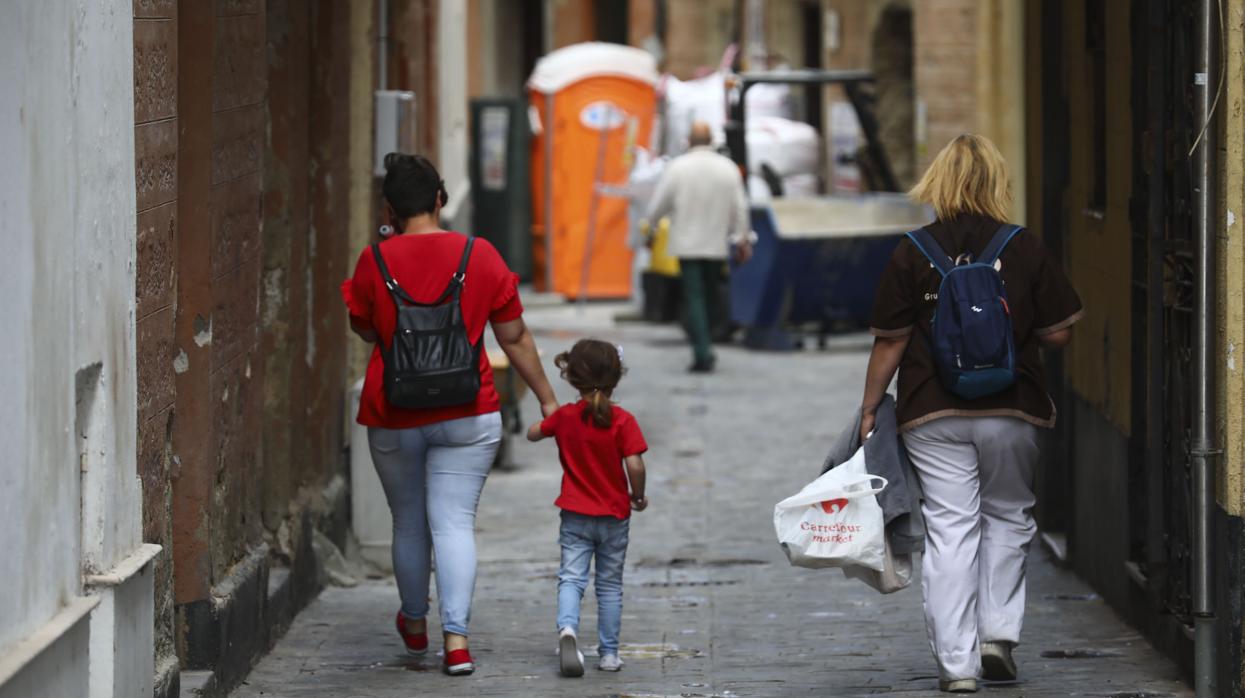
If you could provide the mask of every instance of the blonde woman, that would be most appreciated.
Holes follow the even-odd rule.
[[[932,322],[943,275],[909,238],[899,243],[879,284],[871,323],[875,341],[869,363],[863,401],[862,439],[872,428],[876,409],[898,369],[897,415],[902,437],[923,488],[927,534],[923,568],[923,593],[928,636],[939,668],[941,691],[963,693],[976,692],[978,679],[1015,680],[1017,673],[1011,654],[1019,639],[1024,612],[1026,554],[1034,534],[1032,478],[1038,455],[1038,429],[1053,427],[1056,412],[1044,388],[1040,347],[1061,348],[1070,340],[1070,327],[1082,316],[1082,304],[1066,276],[1035,234],[1022,230],[1005,246],[995,266],[1004,284],[1014,337],[1015,382],[1000,392],[969,400],[955,394],[941,381],[930,347]],[[925,228],[952,261],[963,264],[980,256],[1005,223],[1011,196],[1006,165],[994,143],[978,135],[961,135],[944,148],[909,195],[916,201],[933,206],[937,220]]]

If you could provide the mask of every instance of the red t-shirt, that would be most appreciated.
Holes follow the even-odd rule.
[[[628,519],[631,512],[627,478],[623,463],[623,458],[647,452],[647,445],[635,418],[621,407],[613,406],[613,418],[610,428],[599,428],[583,415],[588,403],[582,401],[564,406],[541,423],[541,433],[556,440],[564,473],[560,495],[554,504],[564,510],[590,516],[612,516],[619,519]]]
[[[467,238],[461,233],[439,232],[422,234],[396,235],[380,243],[381,252],[394,279],[417,302],[433,302],[443,293],[459,265]],[[511,272],[495,248],[486,240],[477,238],[471,254],[461,298],[464,323],[473,343],[480,340],[488,322],[506,322],[520,318],[523,310],[517,290],[518,276]],[[361,425],[396,429],[409,428],[499,411],[500,405],[487,355],[482,350],[480,358],[481,387],[476,402],[452,407],[409,410],[390,406],[384,397],[383,378],[384,366],[380,348],[376,345],[369,360],[357,420]],[[353,277],[344,282],[341,289],[352,320],[358,325],[374,329],[387,347],[391,342],[396,323],[397,310],[369,247],[359,257]]]

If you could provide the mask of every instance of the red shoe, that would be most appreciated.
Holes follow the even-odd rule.
[[[452,676],[470,675],[474,672],[475,666],[472,658],[468,650],[464,649],[450,651],[446,653],[443,669],[446,674]]]
[[[412,633],[407,630],[405,622],[405,616],[399,611],[396,618],[396,627],[399,634],[402,638],[408,654],[414,656],[422,656],[426,654],[429,646],[429,642],[427,633]]]

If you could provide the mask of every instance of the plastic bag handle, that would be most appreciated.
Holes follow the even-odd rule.
[[[843,499],[855,499],[875,495],[883,491],[888,484],[887,478],[866,473],[860,473],[853,479],[839,485],[842,489],[842,496],[836,497]],[[819,494],[797,494],[778,503],[777,508],[787,508],[815,504],[825,500],[825,495]],[[875,481],[881,481],[881,486],[857,490],[853,487],[863,484],[871,484]]]

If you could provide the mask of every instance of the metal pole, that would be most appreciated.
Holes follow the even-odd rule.
[[[1150,141],[1147,214],[1145,343],[1147,402],[1145,422],[1145,459],[1147,494],[1146,536],[1149,542],[1146,553],[1148,585],[1151,598],[1157,601],[1162,583],[1160,576],[1166,560],[1165,550],[1161,543],[1165,535],[1164,511],[1167,496],[1164,475],[1164,429],[1166,410],[1163,392],[1164,367],[1164,246],[1167,221],[1167,91],[1169,87],[1169,17],[1168,0],[1149,0],[1149,30],[1147,96],[1147,125]]]
[[[1216,145],[1216,127],[1211,123],[1216,80],[1215,21],[1217,14],[1217,0],[1200,0],[1198,10],[1194,83],[1196,127],[1204,130],[1193,156],[1196,267],[1192,402],[1193,412],[1191,455],[1194,506],[1193,537],[1194,570],[1192,595],[1195,630],[1195,687],[1198,698],[1216,696],[1215,669],[1213,522],[1214,488],[1213,381],[1214,299],[1214,256],[1215,236],[1212,228],[1215,208],[1214,152]]]

